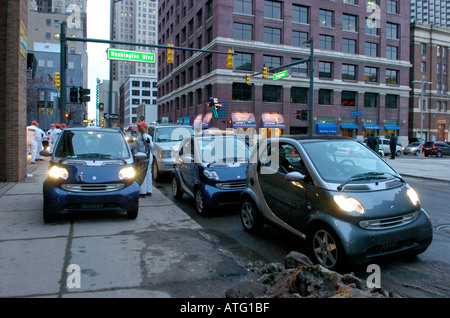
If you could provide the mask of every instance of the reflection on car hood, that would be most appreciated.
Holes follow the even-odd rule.
[[[178,150],[180,145],[181,141],[173,141],[169,142],[155,142],[155,148],[158,148],[162,150]]]

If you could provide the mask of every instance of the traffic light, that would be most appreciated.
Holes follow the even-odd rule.
[[[54,75],[54,84],[56,88],[58,88],[59,91],[60,89],[61,84],[60,81],[60,74],[59,72],[55,72]]]
[[[302,120],[300,119],[302,119],[301,114],[301,112],[302,111],[298,110],[296,112],[296,119]]]
[[[167,49],[167,64],[173,64],[174,62],[174,49],[168,48]],[[168,44],[168,46],[175,46],[172,44]]]
[[[250,80],[251,76],[252,75],[248,74],[246,76],[246,83],[247,85],[251,85]]]
[[[262,75],[264,79],[267,79],[268,73],[268,67],[266,66],[263,67]]]
[[[304,108],[301,112],[301,120],[307,120],[308,116],[308,111],[305,109]]]
[[[234,55],[230,54],[228,54],[227,57],[227,68],[233,68],[234,60]],[[229,48],[228,53],[234,53],[234,50],[230,49]]]
[[[73,103],[78,103],[78,88],[72,87],[70,90],[70,102]]]
[[[79,102],[81,103],[85,102],[89,102],[90,100],[90,95],[89,97],[90,91],[90,89],[80,88],[79,89]]]

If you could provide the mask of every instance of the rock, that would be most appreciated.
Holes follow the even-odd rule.
[[[250,280],[252,281],[245,281],[238,284],[235,288],[231,288],[226,291],[225,293],[225,297],[228,298],[250,298],[263,297],[265,293],[266,287],[264,284],[258,281],[254,281]]]
[[[312,266],[313,264],[309,258],[305,255],[301,253],[295,251],[291,251],[285,258],[284,260],[284,264],[286,269],[291,268],[295,268],[299,266],[304,265]]]

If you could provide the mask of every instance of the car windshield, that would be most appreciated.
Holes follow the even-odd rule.
[[[202,138],[198,139],[200,145],[201,151],[201,158],[202,162],[206,163],[241,162],[248,162],[249,158],[249,149],[246,145],[245,142],[236,136],[217,136],[206,136]]]
[[[410,144],[409,143],[408,147],[416,147],[420,145],[420,143],[418,142],[414,142]]]
[[[367,174],[376,173],[371,175],[395,174],[395,171],[388,166],[380,157],[363,145],[356,141],[348,140],[343,141],[325,140],[324,141],[303,143],[303,147],[323,180],[335,183],[342,183],[355,176]]]
[[[121,133],[112,131],[92,130],[65,130],[61,136],[55,152],[55,157],[75,159],[121,159],[130,158],[130,153],[126,143]]]
[[[169,142],[180,141],[184,139],[186,137],[193,136],[194,134],[194,130],[190,127],[185,127],[179,126],[181,127],[160,127],[156,129],[155,134],[155,138],[154,142]]]

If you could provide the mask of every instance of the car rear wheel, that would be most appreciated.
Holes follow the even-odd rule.
[[[421,152],[418,150],[415,152],[416,157],[417,156],[419,156]]]
[[[158,167],[157,163],[156,158],[153,158],[152,167],[152,176],[154,181],[159,181],[160,176],[159,175]]]
[[[252,234],[257,234],[262,228],[264,224],[263,223],[261,215],[252,199],[248,198],[244,198],[241,204],[240,215],[242,224],[245,231]]]
[[[436,153],[436,157],[442,157],[442,153],[443,152],[439,151]]]
[[[345,256],[339,240],[335,232],[326,226],[321,226],[312,231],[312,235],[310,238],[310,246],[313,258],[317,263],[331,270],[339,269],[343,267],[344,263]]]
[[[401,153],[403,153],[399,150],[397,150],[395,154],[397,155],[395,156],[401,156]]]
[[[195,197],[196,209],[198,213],[202,216],[205,216],[209,213],[207,204],[205,201],[204,196],[200,188],[198,186],[195,191]]]
[[[130,219],[136,219],[138,215],[139,209],[137,206],[136,208],[131,210],[127,211],[127,218]]]
[[[180,199],[181,199],[183,195],[183,191],[181,189],[178,179],[174,176],[172,176],[172,193],[174,198],[179,200]]]

